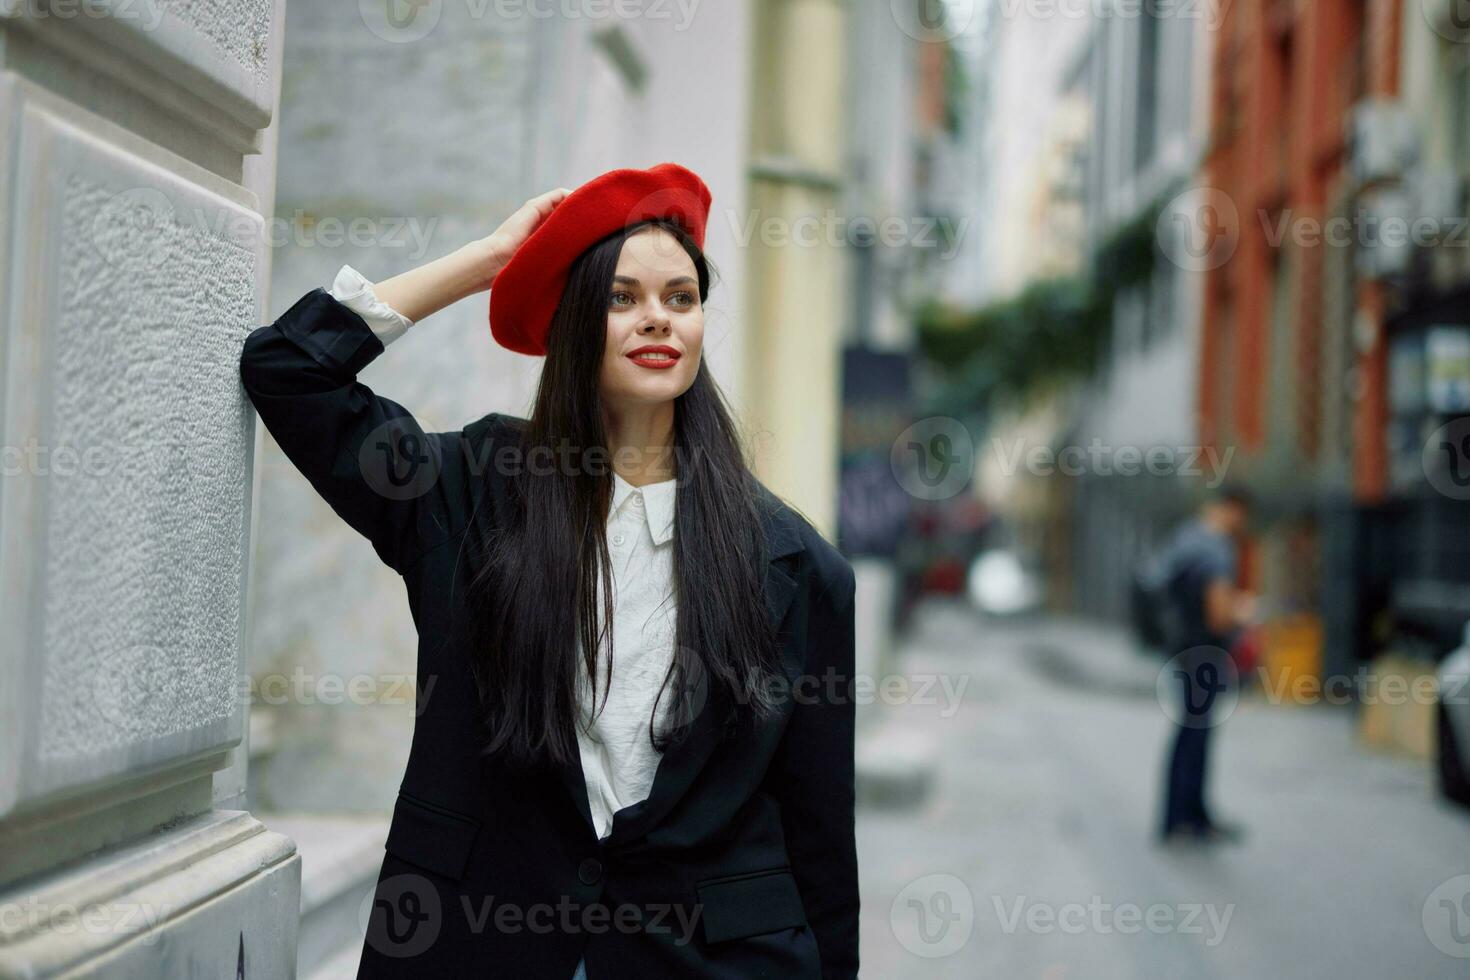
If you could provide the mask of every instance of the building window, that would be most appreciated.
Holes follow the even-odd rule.
[[[1157,88],[1158,64],[1160,55],[1159,16],[1155,3],[1144,3],[1139,21],[1139,48],[1137,86],[1137,104],[1135,138],[1135,170],[1143,171],[1152,160],[1156,151],[1158,96]]]
[[[1462,44],[1449,44],[1446,56],[1448,70],[1450,95],[1447,107],[1449,114],[1449,147],[1454,157],[1454,165],[1461,173],[1470,172],[1470,46]]]
[[[1143,347],[1146,349],[1167,336],[1173,331],[1176,312],[1175,293],[1179,279],[1174,274],[1174,267],[1165,263],[1156,265],[1149,281],[1148,309],[1144,325]]]

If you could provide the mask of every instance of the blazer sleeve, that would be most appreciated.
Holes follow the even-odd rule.
[[[288,458],[339,516],[367,539],[384,562],[402,575],[417,557],[450,535],[451,514],[443,471],[457,433],[426,433],[404,406],[376,394],[357,379],[358,372],[384,351],[384,343],[361,316],[319,287],[306,294],[273,323],[253,330],[245,339],[240,358],[240,379],[260,418]]]
[[[840,582],[815,598],[808,622],[807,672],[792,690],[796,702],[773,763],[774,784],[793,873],[819,950],[824,980],[856,978],[859,959],[859,894],[855,824],[855,706],[853,688],[855,669],[855,581],[851,566],[844,561]]]

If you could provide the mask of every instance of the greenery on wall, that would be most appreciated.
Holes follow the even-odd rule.
[[[1085,274],[1033,282],[1015,296],[971,310],[958,310],[937,302],[927,303],[917,314],[919,346],[940,381],[939,403],[930,410],[953,415],[988,415],[1000,404],[1020,404],[1045,391],[1091,376],[1104,365],[1111,339],[1114,302],[1119,292],[1149,282],[1157,259],[1155,228],[1162,205],[1158,201],[1118,228],[1098,247]]]

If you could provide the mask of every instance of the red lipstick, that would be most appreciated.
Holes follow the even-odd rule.
[[[630,352],[626,356],[637,365],[654,369],[665,369],[673,367],[681,356],[678,350],[668,345],[644,345]]]

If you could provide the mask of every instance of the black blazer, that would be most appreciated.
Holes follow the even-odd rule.
[[[369,539],[379,557],[402,575],[418,634],[418,715],[365,936],[360,978],[504,977],[568,980],[584,955],[589,979],[692,977],[840,978],[858,974],[859,900],[854,826],[854,576],[850,564],[799,515],[760,485],[770,552],[763,593],[781,638],[784,672],[793,683],[780,716],[749,735],[720,743],[714,710],[700,711],[688,737],[663,753],[649,798],[617,812],[607,839],[596,838],[580,764],[517,772],[475,749],[477,698],[466,655],[447,630],[450,608],[470,580],[470,543],[508,517],[508,488],[496,447],[512,446],[523,419],[491,413],[456,431],[425,433],[401,405],[376,395],[355,376],[385,348],[361,317],[317,287],[273,323],[250,332],[243,345],[240,373],[248,397],[284,452],[340,517]]]

